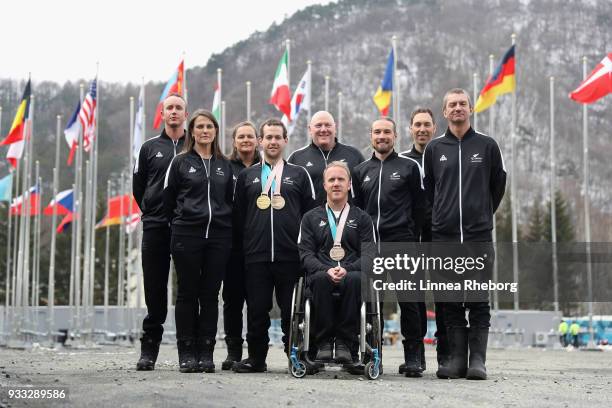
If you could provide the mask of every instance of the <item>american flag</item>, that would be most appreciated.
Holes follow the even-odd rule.
[[[79,118],[83,131],[83,147],[85,151],[89,152],[93,143],[95,132],[95,121],[97,101],[97,78],[92,81],[89,90],[84,100],[79,114]]]

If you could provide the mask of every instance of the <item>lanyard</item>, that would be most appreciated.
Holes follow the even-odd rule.
[[[326,204],[327,215],[332,236],[334,240],[335,247],[340,245],[343,232],[350,208],[350,206],[347,202],[345,206],[342,210],[339,219],[337,226],[336,223],[336,219],[330,207]]]
[[[272,169],[264,162],[262,167],[262,171],[261,178],[263,187],[262,193],[267,195],[272,187],[275,195],[280,195],[281,186],[282,172],[284,167],[284,163],[281,159]],[[263,184],[265,179],[265,185]]]

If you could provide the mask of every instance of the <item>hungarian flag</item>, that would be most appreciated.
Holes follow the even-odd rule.
[[[220,88],[220,84],[217,82],[215,85],[214,95],[212,109],[211,111],[219,123],[221,122],[221,113]]]
[[[162,120],[161,113],[163,106],[163,102],[166,97],[171,94],[175,93],[184,96],[184,60],[181,60],[180,64],[167,83],[163,90],[158,103],[155,114],[153,126],[156,130],[160,127]]]
[[[107,207],[107,213],[103,219],[95,226],[98,228],[121,224],[121,220],[122,216],[127,218],[130,214],[130,200],[131,202],[131,214],[140,214],[140,210],[135,200],[131,194],[127,194],[120,196],[112,197],[108,200]]]
[[[292,119],[290,122],[287,116],[283,115],[282,122],[287,126],[288,134],[292,134],[298,117],[301,110],[306,110],[310,111],[310,87],[311,89],[310,80],[311,77],[310,72],[310,66],[309,66],[295,89],[291,102],[291,115]]]
[[[291,98],[288,77],[288,53],[286,49],[278,65],[275,75],[270,98],[269,103],[273,105],[290,120],[292,120],[291,113]]]
[[[595,68],[587,78],[582,82],[578,88],[569,94],[569,97],[575,101],[585,104],[589,104],[594,102],[606,95],[612,92],[612,53],[609,53]]]
[[[393,89],[393,80],[394,58],[393,48],[389,55],[383,79],[374,96],[373,95],[373,100],[382,116],[387,116],[391,105]]]
[[[13,168],[17,168],[17,161],[22,157],[24,146],[24,141],[26,138],[27,121],[29,117],[30,100],[31,94],[31,80],[28,80],[20,103],[11,127],[7,136],[0,144],[1,145],[10,145],[7,155],[7,159]]]
[[[473,110],[478,113],[487,109],[496,102],[497,97],[503,94],[514,92],[516,84],[515,83],[515,47],[513,44],[508,51],[504,55],[501,61],[492,74],[487,80],[485,85],[481,91],[477,101]]]

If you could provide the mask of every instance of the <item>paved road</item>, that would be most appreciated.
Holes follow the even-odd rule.
[[[423,406],[542,407],[612,407],[612,351],[590,352],[532,349],[512,350],[489,350],[488,362],[489,380],[479,382],[463,380],[437,380],[434,373],[435,351],[427,348],[428,369],[422,379],[405,378],[396,373],[403,354],[398,348],[385,348],[385,373],[379,380],[369,381],[359,376],[352,376],[336,368],[329,368],[324,372],[298,380],[286,373],[286,360],[279,348],[271,349],[268,362],[269,372],[260,374],[237,374],[220,371],[220,364],[225,355],[225,349],[218,350],[215,359],[218,369],[215,374],[182,374],[178,372],[176,348],[170,345],[163,345],[156,371],[144,373],[135,371],[136,349],[129,347],[109,346],[87,350],[58,350],[34,349],[29,352],[0,348],[0,406],[132,407],[225,407],[326,406],[369,407]],[[68,388],[69,398],[63,401],[17,400],[7,398],[8,388],[26,386]]]

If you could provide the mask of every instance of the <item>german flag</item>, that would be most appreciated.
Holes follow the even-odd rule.
[[[473,111],[478,113],[487,109],[496,102],[497,97],[503,94],[514,92],[516,84],[515,83],[515,45],[512,45],[503,57],[500,63],[496,68],[492,75],[488,78],[486,83],[479,96]]]
[[[21,101],[9,132],[7,136],[0,144],[1,145],[8,145],[25,140],[24,139],[24,135],[25,123],[28,118],[31,93],[31,80],[28,80]]]

